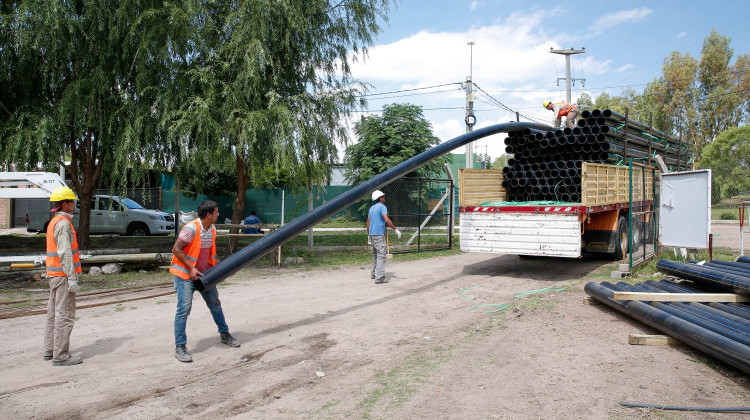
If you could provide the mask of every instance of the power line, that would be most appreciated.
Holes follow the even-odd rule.
[[[454,83],[449,83],[438,85],[410,89],[406,89],[395,91],[386,92],[360,95],[363,97],[367,97],[383,95],[399,93],[406,92],[422,90],[431,89],[435,88],[448,86],[453,85],[461,85],[461,82],[452,82]]]

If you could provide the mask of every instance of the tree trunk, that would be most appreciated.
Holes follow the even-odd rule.
[[[80,212],[79,225],[77,232],[77,238],[79,249],[88,250],[90,246],[89,232],[90,228],[91,200],[94,194],[95,188],[101,176],[104,158],[100,153],[98,146],[99,142],[92,128],[88,128],[83,143],[78,146],[76,133],[72,130],[70,137],[71,163],[66,169],[70,172],[74,187],[78,192]]]
[[[236,195],[233,208],[232,220],[232,224],[239,224],[243,218],[245,207],[245,196],[248,184],[248,178],[245,169],[245,154],[238,152],[236,156],[236,165],[238,181]],[[226,258],[236,252],[237,248],[238,237],[230,235],[227,249],[224,257]],[[239,233],[240,229],[238,228],[231,228],[230,233],[234,234]]]

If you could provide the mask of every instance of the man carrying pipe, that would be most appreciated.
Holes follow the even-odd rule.
[[[371,271],[371,279],[374,279],[376,284],[387,283],[388,281],[385,277],[385,265],[387,249],[386,238],[386,225],[392,228],[400,239],[402,233],[397,229],[388,216],[387,209],[385,205],[385,195],[381,190],[377,190],[372,193],[372,200],[374,203],[369,210],[366,223],[368,232],[368,242],[372,244],[373,262],[373,267]]]
[[[198,219],[184,225],[172,249],[173,257],[170,265],[169,272],[175,275],[174,284],[177,295],[177,306],[174,323],[175,343],[176,347],[175,356],[179,361],[188,363],[193,361],[186,348],[186,322],[191,310],[193,293],[197,290],[194,281],[207,270],[218,263],[218,258],[216,254],[216,229],[214,225],[219,217],[218,205],[215,201],[207,200],[201,202],[198,207]],[[231,347],[240,347],[240,342],[231,335],[227,326],[219,298],[218,289],[214,287],[200,292],[218,328],[221,342]]]
[[[577,105],[568,103],[564,101],[553,103],[549,100],[545,100],[543,103],[543,107],[549,110],[553,111],[554,116],[553,121],[553,125],[556,129],[561,127],[561,121],[562,117],[566,117],[565,127],[575,128],[576,122],[576,118],[578,113],[578,109]]]

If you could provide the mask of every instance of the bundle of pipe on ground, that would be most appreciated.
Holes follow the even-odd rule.
[[[603,282],[599,284],[591,282],[584,287],[588,295],[685,343],[750,374],[750,306],[742,303],[661,302],[657,301],[613,300],[614,291],[661,293],[704,293],[731,292],[742,295],[750,295],[750,258],[740,257],[736,262],[714,261],[702,263],[661,260],[656,265],[660,272],[686,280],[682,281],[663,280],[658,282],[652,280],[637,284]]]
[[[693,156],[688,148],[677,139],[609,110],[584,111],[575,128],[567,127],[561,130],[550,127],[548,131],[528,129],[510,132],[505,140],[505,152],[513,155],[503,170],[504,176],[503,187],[506,191],[507,201],[521,202],[526,201],[548,201],[579,202],[581,197],[581,161],[626,165],[631,158],[638,162],[654,165],[654,155],[661,155],[666,165],[673,169],[687,169]]]

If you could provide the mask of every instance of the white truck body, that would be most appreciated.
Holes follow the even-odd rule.
[[[89,230],[90,234],[100,234],[113,233],[123,235],[133,235],[137,236],[152,235],[168,235],[174,231],[174,218],[172,214],[156,210],[146,209],[131,199],[115,196],[99,195],[92,198]],[[45,232],[48,224],[54,214],[47,210],[30,210],[27,214],[27,232]],[[73,225],[78,229],[80,212],[78,205],[73,217]]]
[[[577,258],[581,256],[581,226],[578,214],[555,212],[552,207],[547,212],[531,213],[494,212],[489,206],[483,211],[480,207],[475,211],[462,213],[460,220],[460,251],[467,252],[496,253]]]

